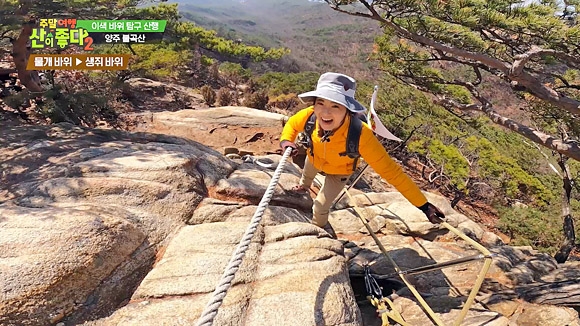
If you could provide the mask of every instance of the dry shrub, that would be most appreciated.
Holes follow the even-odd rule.
[[[261,90],[248,95],[244,100],[244,101],[243,105],[247,107],[263,110],[266,110],[268,105],[269,99],[269,98],[266,91],[265,90]]]
[[[228,106],[232,103],[233,99],[233,96],[231,92],[228,88],[224,87],[223,87],[218,90],[217,95],[217,100],[219,105],[222,106]]]
[[[205,102],[210,106],[212,106],[215,104],[216,98],[217,97],[216,93],[211,86],[208,85],[204,85],[200,90]]]

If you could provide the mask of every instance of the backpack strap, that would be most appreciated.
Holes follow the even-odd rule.
[[[339,154],[341,156],[347,156],[354,159],[353,167],[353,171],[355,171],[357,166],[358,160],[360,158],[359,147],[359,143],[363,125],[362,124],[362,120],[358,116],[352,115],[350,117],[350,122],[346,142],[346,151]]]
[[[358,114],[354,114],[354,116],[361,120],[363,122],[367,124],[369,123],[367,117],[364,113],[356,113]]]
[[[314,155],[313,151],[312,138],[312,134],[316,124],[316,116],[313,112],[308,118],[305,124],[304,129],[304,135],[306,139],[305,146],[306,147],[310,149],[310,152],[312,156]]]

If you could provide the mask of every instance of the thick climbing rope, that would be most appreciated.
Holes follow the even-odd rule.
[[[231,285],[233,279],[242,262],[244,256],[259,225],[263,215],[270,201],[287,160],[293,148],[288,147],[285,151],[261,200],[255,213],[250,222],[242,239],[238,245],[223,274],[221,279],[213,293],[211,300],[207,304],[198,321],[197,326],[201,326],[212,325],[215,317]]]

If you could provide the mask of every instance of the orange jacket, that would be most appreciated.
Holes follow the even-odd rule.
[[[426,198],[415,183],[407,176],[399,165],[391,159],[387,152],[367,124],[363,122],[363,126],[359,143],[359,153],[370,166],[384,179],[392,185],[412,204],[418,207],[426,203]],[[350,119],[348,114],[344,122],[329,139],[330,141],[322,143],[318,133],[318,122],[312,134],[312,140],[314,152],[314,157],[307,151],[310,160],[315,168],[328,174],[348,175],[352,173],[354,161],[347,156],[338,155],[346,150],[346,141]],[[304,131],[304,127],[308,118],[314,111],[312,106],[300,111],[291,117],[285,125],[280,138],[280,142],[286,140],[294,142],[298,134]]]

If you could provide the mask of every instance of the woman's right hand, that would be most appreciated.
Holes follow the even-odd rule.
[[[286,140],[285,140],[280,143],[280,147],[285,151],[287,147],[291,147],[292,149],[290,156],[295,156],[298,154],[298,150],[296,144],[290,141]]]

